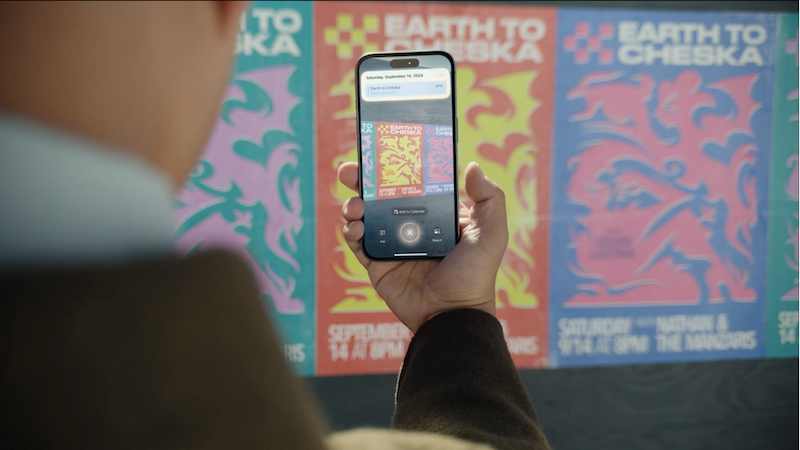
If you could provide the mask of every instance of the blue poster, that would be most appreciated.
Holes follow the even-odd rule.
[[[372,200],[376,199],[376,187],[377,179],[375,171],[376,170],[375,157],[375,123],[371,121],[361,121],[360,129],[362,160],[362,194],[364,200]]]
[[[243,16],[235,47],[236,59],[234,71],[223,98],[217,121],[201,159],[177,197],[175,210],[177,247],[185,253],[214,248],[228,249],[238,254],[252,268],[262,293],[263,303],[270,317],[282,333],[284,354],[300,375],[314,374],[315,304],[315,233],[313,121],[312,15],[310,2],[277,1],[273,2],[255,2]]]
[[[713,13],[562,9],[558,13],[557,56],[551,198],[549,365],[555,367],[762,357],[764,353],[765,283],[769,160],[776,16],[772,14]]]

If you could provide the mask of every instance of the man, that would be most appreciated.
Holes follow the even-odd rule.
[[[441,448],[473,448],[472,444],[418,431],[449,435],[502,449],[544,449],[548,446],[509,355],[495,314],[494,281],[508,237],[503,192],[472,163],[466,170],[466,191],[476,205],[461,212],[463,240],[442,262],[372,263],[361,252],[363,202],[354,197],[344,205],[345,235],[376,288],[399,319],[415,333],[399,378],[393,427],[409,433],[374,430],[328,436],[310,400],[284,362],[248,269],[235,257],[218,251],[180,259],[171,252],[170,196],[193,168],[213,123],[232,64],[232,50],[239,19],[248,2],[0,2],[0,263],[3,417],[0,439],[8,448],[302,448],[411,448],[418,445]],[[357,165],[347,163],[339,169],[339,179],[354,191],[357,184]]]

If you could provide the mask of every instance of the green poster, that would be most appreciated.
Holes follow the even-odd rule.
[[[766,335],[766,357],[798,357],[798,55],[798,14],[783,14],[779,17],[774,88],[773,143],[771,160],[770,211]]]
[[[238,254],[251,268],[260,289],[265,308],[281,333],[283,354],[300,375],[314,374],[315,308],[315,230],[313,121],[312,12],[311,2],[287,1],[256,1],[242,17],[235,47],[236,61],[231,80],[223,96],[216,124],[197,167],[178,194],[175,211],[177,248],[185,253],[221,248]]]

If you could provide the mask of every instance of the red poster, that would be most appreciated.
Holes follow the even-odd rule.
[[[317,107],[318,221],[318,292],[317,375],[387,373],[398,371],[412,334],[397,321],[369,283],[368,276],[347,247],[342,236],[341,204],[354,194],[336,182],[336,169],[342,161],[357,161],[355,112],[354,65],[364,52],[442,49],[452,54],[457,64],[457,84],[459,176],[463,187],[463,168],[471,161],[478,161],[485,173],[503,188],[507,196],[510,242],[497,279],[497,309],[513,359],[519,368],[544,367],[547,355],[547,224],[554,54],[555,8],[370,2],[367,13],[362,2],[316,2],[315,7],[315,54]],[[426,184],[425,164],[416,165],[422,171],[417,179],[403,174],[406,192],[436,188],[436,184]],[[414,153],[424,159],[428,155],[424,137]],[[379,160],[376,169],[382,182],[398,174],[382,174]]]

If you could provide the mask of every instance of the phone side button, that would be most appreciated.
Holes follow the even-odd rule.
[[[458,117],[456,117],[455,135],[456,144],[457,142],[458,144],[458,140],[459,124]]]

